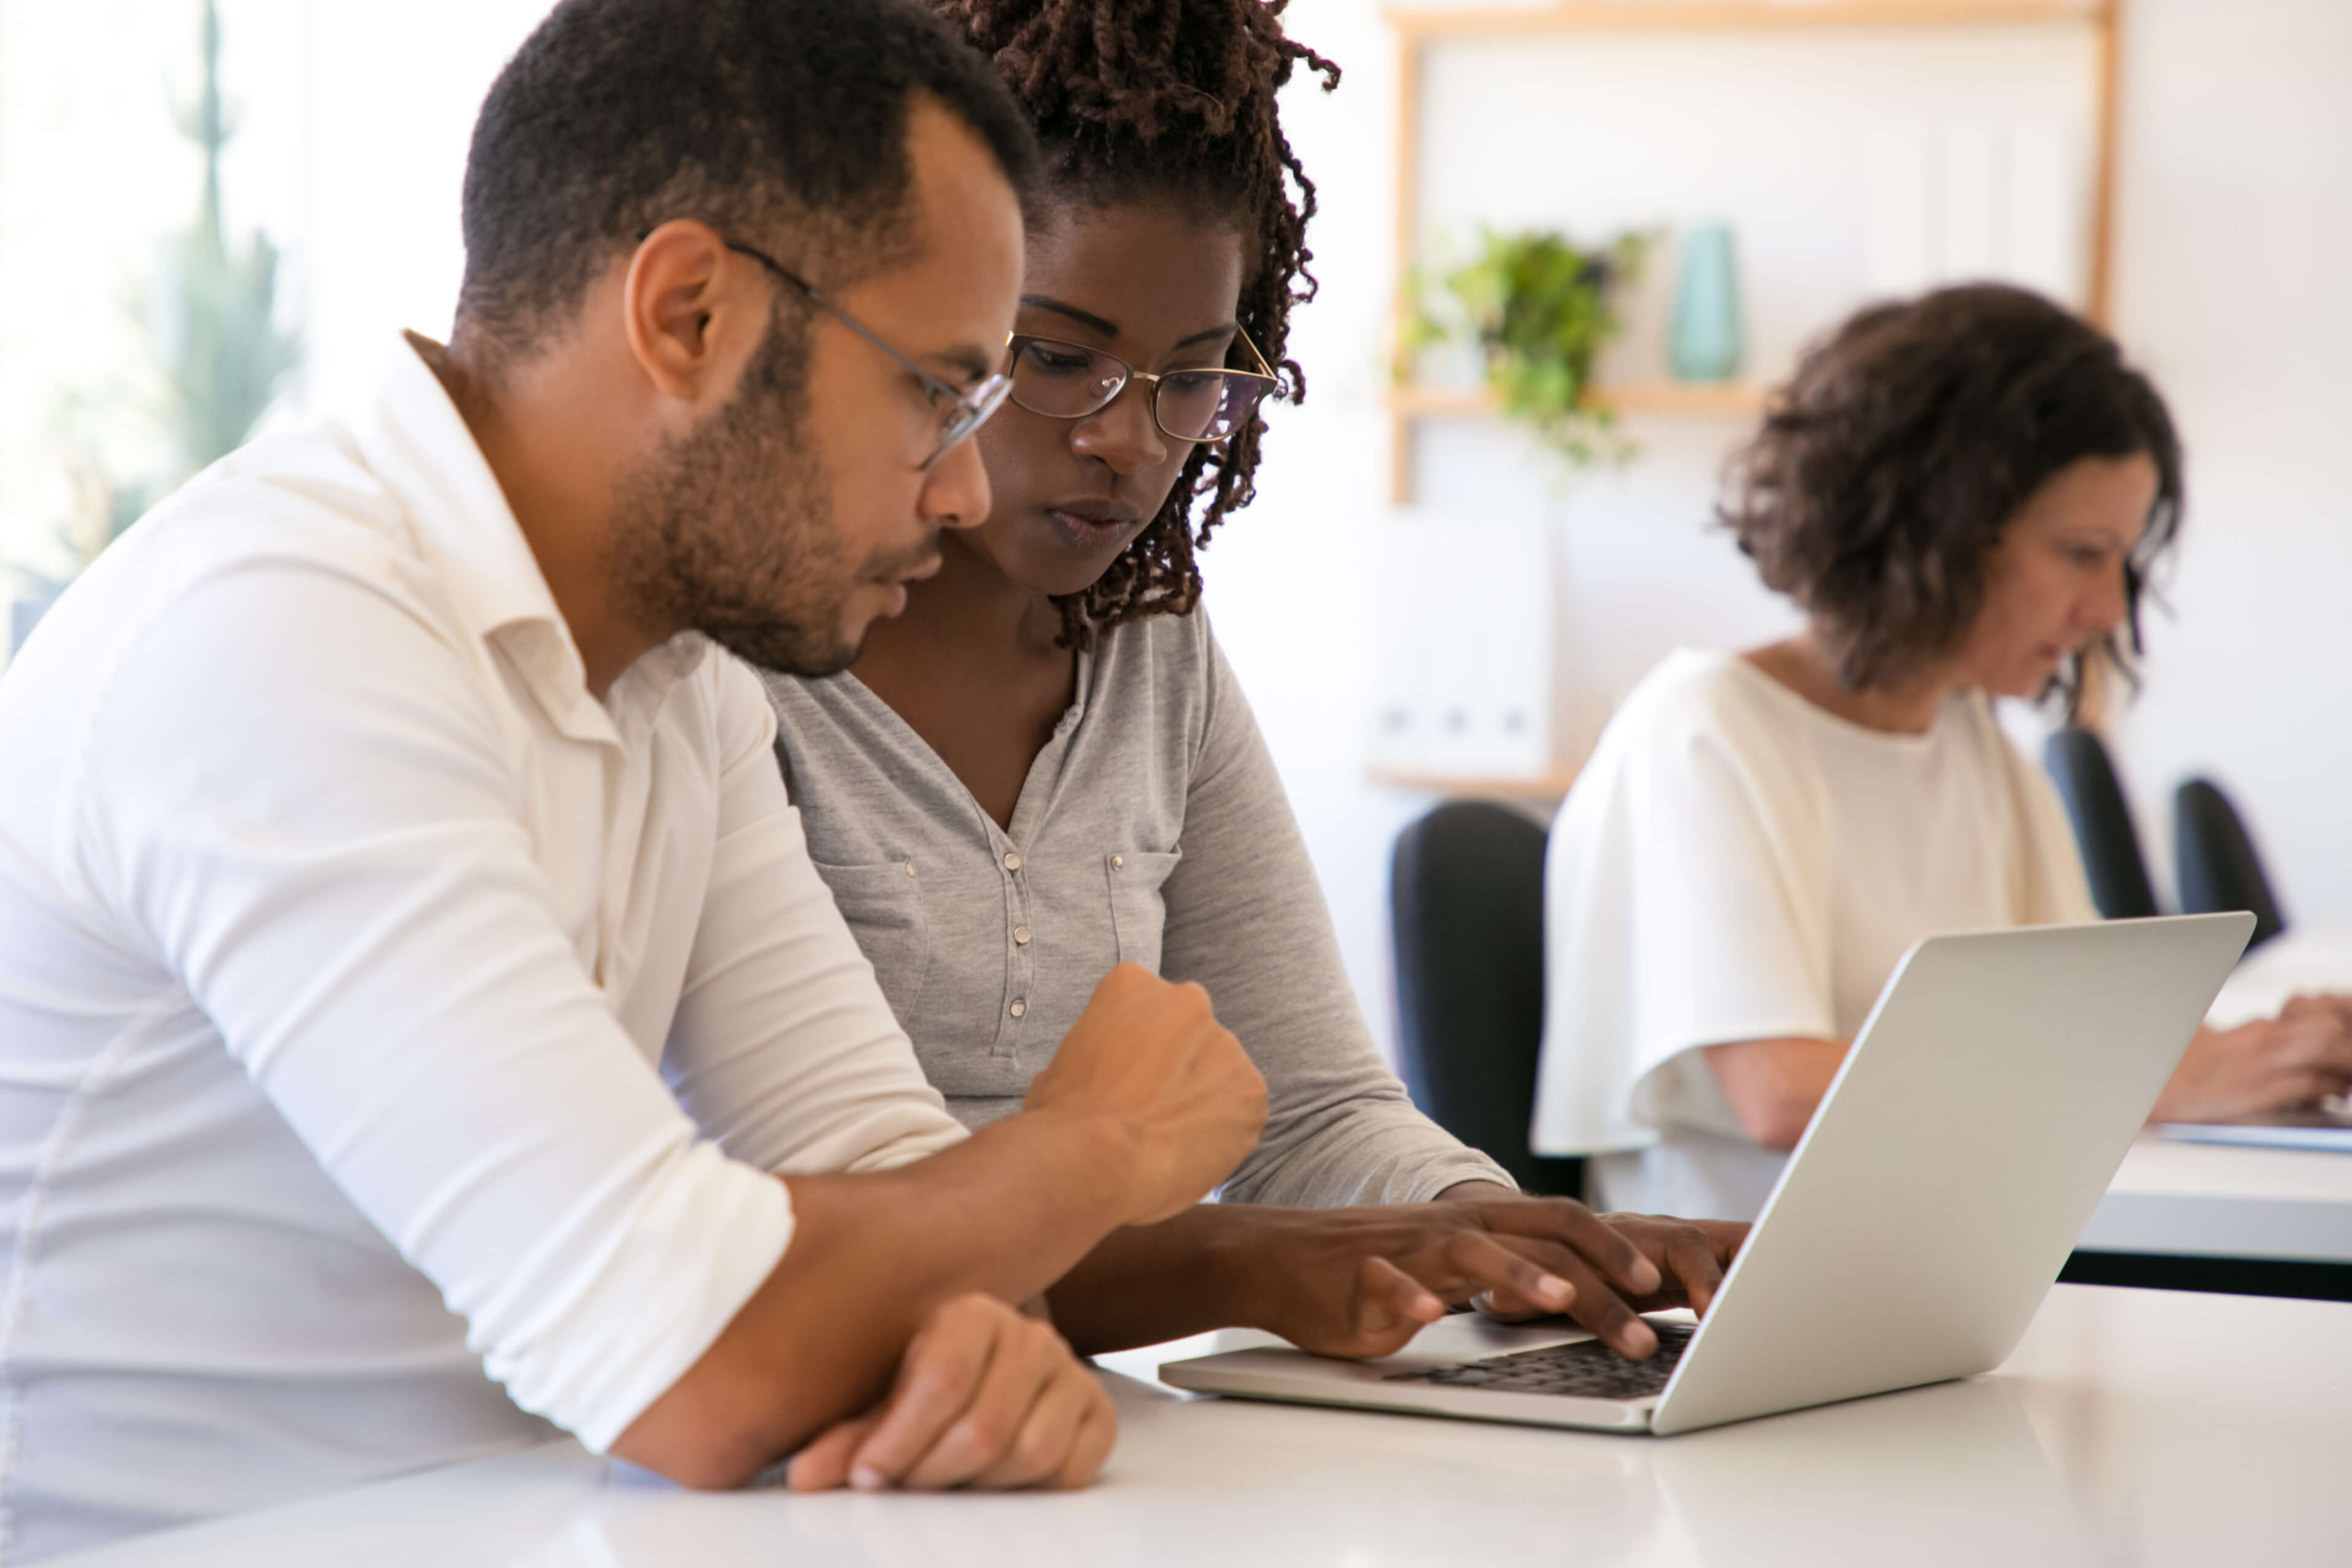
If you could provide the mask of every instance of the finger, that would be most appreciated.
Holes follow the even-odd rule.
[[[966,1407],[902,1477],[901,1485],[912,1490],[938,1490],[968,1484],[1002,1461],[1010,1452],[1032,1412],[1061,1370],[1075,1364],[1065,1343],[1050,1326],[1021,1319],[1000,1333],[995,1350],[980,1384]]]
[[[986,1374],[1003,1322],[1013,1317],[1008,1308],[1003,1318],[952,1301],[940,1311],[907,1351],[898,1381],[877,1426],[853,1457],[849,1479],[859,1490],[876,1490],[901,1479],[964,1412]]]
[[[1322,1353],[1370,1358],[1389,1354],[1411,1342],[1422,1328],[1445,1315],[1445,1303],[1410,1274],[1387,1259],[1372,1256],[1359,1263],[1345,1341],[1315,1346]]]
[[[1363,1260],[1358,1270],[1357,1291],[1360,1310],[1366,1314],[1378,1313],[1385,1320],[1384,1327],[1406,1322],[1417,1328],[1444,1317],[1446,1304],[1410,1273],[1388,1259],[1375,1256]],[[1369,1315],[1359,1320],[1369,1323]]]
[[[1692,1222],[1706,1239],[1719,1263],[1727,1270],[1744,1246],[1752,1228],[1750,1221],[1697,1220]]]
[[[1658,1348],[1654,1332],[1580,1257],[1563,1264],[1562,1271],[1574,1294],[1567,1308],[1569,1315],[1622,1354],[1633,1359],[1643,1359]]]
[[[1055,1487],[1066,1490],[1090,1485],[1097,1478],[1115,1442],[1118,1427],[1117,1407],[1097,1384],[1096,1390],[1097,1397],[1086,1412],[1064,1465],[1052,1482]]]
[[[872,1411],[836,1424],[799,1451],[792,1459],[785,1475],[788,1490],[798,1492],[831,1490],[847,1485],[855,1451],[881,1418],[879,1411]]]
[[[1721,1283],[1724,1272],[1704,1233],[1692,1227],[1678,1228],[1668,1239],[1665,1250],[1670,1272],[1693,1310],[1704,1317]]]
[[[1552,1314],[1544,1309],[1527,1302],[1507,1291],[1480,1293],[1472,1299],[1473,1305],[1484,1315],[1496,1322],[1517,1322]]]
[[[1501,1291],[1554,1312],[1569,1311],[1580,1291],[1577,1283],[1492,1237],[1477,1232],[1461,1232],[1449,1239],[1439,1251],[1453,1291],[1463,1295]],[[1582,1260],[1567,1249],[1553,1249],[1558,1261],[1591,1275]]]
[[[1496,1231],[1554,1239],[1569,1248],[1612,1282],[1637,1295],[1654,1294],[1663,1281],[1656,1265],[1630,1238],[1581,1204],[1569,1198],[1549,1198],[1482,1207],[1482,1216]]]
[[[1008,1490],[1035,1486],[1056,1478],[1068,1458],[1079,1429],[1101,1389],[1089,1371],[1069,1360],[1041,1393],[1003,1456],[972,1479],[973,1486],[992,1490]]]

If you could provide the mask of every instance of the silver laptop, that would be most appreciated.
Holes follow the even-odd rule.
[[[1702,1324],[1685,1313],[1657,1314],[1660,1353],[1637,1364],[1564,1324],[1499,1325],[1465,1312],[1430,1326],[1400,1354],[1370,1363],[1321,1359],[1286,1347],[1242,1350],[1162,1364],[1162,1380],[1190,1391],[1530,1424],[1670,1434],[1990,1371],[2014,1348],[2254,926],[2250,914],[2225,914],[1940,936],[1917,943],[1896,967]]]

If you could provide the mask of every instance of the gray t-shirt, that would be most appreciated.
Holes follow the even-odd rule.
[[[812,681],[768,675],[787,787],[803,814],[811,852],[931,1080],[968,1126],[1011,1113],[1113,965],[1127,960],[1207,988],[1219,1019],[1248,1049],[1269,1084],[1269,1117],[1261,1143],[1223,1188],[1226,1200],[1314,1207],[1424,1200],[1458,1181],[1510,1178],[1419,1113],[1377,1054],[1349,990],[1314,873],[1252,714],[1202,616],[1161,616],[1115,629],[1078,665],[1076,697],[1026,777],[1008,830],[1000,829],[937,754],[853,674]]]

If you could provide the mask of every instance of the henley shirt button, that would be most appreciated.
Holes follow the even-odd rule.
[[[1003,855],[1002,863],[1007,872],[1018,872],[1022,866],[1022,858],[1017,852],[1008,852]]]
[[[1018,1019],[1024,1017],[1027,1009],[1025,1000],[1022,998],[1015,998],[1010,1005],[1009,1010],[1012,1017]]]
[[[1123,869],[1123,856],[1115,854],[1111,859],[1111,865],[1114,870]]]
[[[1013,933],[1013,939],[1017,945],[1025,946],[1031,941],[1031,934],[1028,928],[1024,926],[1016,926]]]
[[[910,861],[905,864],[906,873],[910,877],[917,876],[917,869],[915,863]]]

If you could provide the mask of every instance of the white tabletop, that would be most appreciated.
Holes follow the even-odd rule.
[[[2086,1250],[2192,1257],[2352,1263],[2352,1152],[2301,1151],[2191,1144],[2148,1135],[2136,1142],[2078,1244]],[[2352,991],[2352,927],[2294,927],[2255,950],[2236,968],[2208,1014],[2208,1022],[2221,1029],[2275,1014],[2293,994],[2308,991]]]
[[[2352,1264],[2352,1154],[2193,1144],[2146,1134],[2135,1143],[2076,1245],[2085,1250],[2203,1258],[2274,1260]]]
[[[1207,1340],[1103,1359],[1123,1416],[1121,1445],[1102,1484],[1082,1494],[1015,1496],[693,1495],[564,1445],[417,1476],[333,1497],[133,1541],[60,1562],[87,1568],[600,1568],[1056,1563],[1381,1568],[1388,1564],[1900,1564],[2305,1563],[2352,1559],[2345,1471],[2352,1458],[2352,1304],[2057,1286],[2014,1357],[1992,1376],[1668,1438],[1617,1437],[1192,1398],[1148,1380],[1160,1360],[1209,1348]]]

